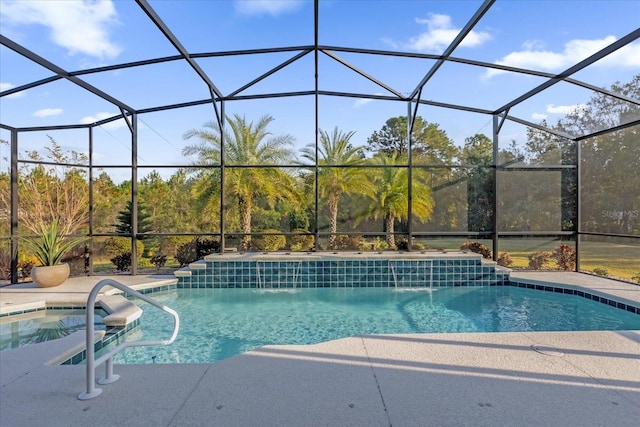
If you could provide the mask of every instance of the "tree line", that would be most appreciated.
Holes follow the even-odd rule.
[[[577,190],[576,143],[539,130],[528,129],[525,144],[512,143],[500,148],[497,173],[498,203],[494,206],[493,140],[483,134],[470,135],[459,148],[437,124],[418,116],[412,126],[410,153],[407,117],[392,117],[361,146],[352,144],[353,131],[337,129],[319,130],[318,147],[311,143],[295,153],[291,135],[273,135],[268,128],[274,119],[267,114],[254,123],[237,114],[226,119],[223,150],[221,132],[215,121],[185,132],[183,155],[194,160],[191,166],[178,169],[166,179],[157,169],[138,180],[139,234],[217,234],[224,218],[226,235],[237,237],[239,250],[259,249],[260,235],[287,232],[308,235],[317,230],[327,237],[320,245],[324,249],[339,249],[344,233],[378,233],[380,247],[397,248],[411,221],[415,232],[492,232],[494,227],[494,215],[498,214],[498,231],[575,231]],[[640,207],[640,147],[637,125],[580,142],[581,176],[581,230],[635,235],[640,233],[638,214]],[[20,163],[19,192],[19,226],[24,234],[57,216],[68,235],[88,233],[89,199],[87,156],[76,152],[66,152],[51,137],[43,155],[37,152],[22,153],[22,157],[32,162]],[[640,117],[639,105],[595,93],[584,107],[576,109],[553,124],[543,124],[564,134],[587,134]],[[131,211],[131,181],[115,183],[106,171],[98,171],[93,181],[93,234],[128,233],[122,225]],[[0,171],[0,235],[9,235],[10,179],[8,171]],[[640,74],[627,84],[613,84],[610,90],[640,100]],[[150,250],[175,250],[177,236],[148,240]],[[58,163],[80,165],[72,167],[54,166]]]

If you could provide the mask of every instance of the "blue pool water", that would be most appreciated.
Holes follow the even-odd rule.
[[[127,349],[114,358],[116,363],[195,363],[216,361],[269,344],[311,344],[355,335],[464,332],[620,330],[640,329],[640,316],[580,297],[515,287],[445,287],[432,291],[426,290],[401,291],[390,288],[308,288],[285,291],[271,291],[251,289],[179,289],[153,294],[154,298],[177,311],[181,320],[181,328],[177,340],[168,347],[140,347]],[[144,312],[138,329],[129,333],[125,339],[165,339],[170,336],[173,324],[169,315],[141,302]]]
[[[86,329],[86,318],[84,309],[71,309],[67,310],[55,309],[48,309],[4,318],[0,325],[0,351],[11,349],[64,337],[76,331]],[[106,329],[102,322],[103,310],[96,310],[95,330]]]

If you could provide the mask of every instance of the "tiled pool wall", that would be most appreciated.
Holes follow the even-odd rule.
[[[591,300],[636,314],[640,315],[640,304],[631,304],[618,301],[608,296],[606,297],[581,290],[568,288],[561,285],[544,284],[535,284],[517,281],[518,280],[509,280],[507,284],[509,286],[532,289],[549,292],[560,293],[569,295],[573,295]]]
[[[465,259],[403,259],[399,260],[379,259],[369,259],[265,260],[210,260],[200,261],[184,275],[176,274],[179,288],[306,288],[329,287],[388,287],[393,286],[406,287],[445,286],[488,286],[505,285],[509,278],[509,270],[498,267],[492,263],[487,263],[477,258]]]
[[[54,306],[48,307],[43,305],[43,306],[36,307],[25,309],[19,309],[3,313],[0,313],[0,318],[18,315],[32,313],[42,311],[51,311],[84,310],[85,308],[84,306],[70,305],[58,306]]]
[[[127,333],[137,328],[140,324],[140,318],[128,323],[126,327],[107,327],[105,334],[101,340],[95,342],[94,347],[94,351],[97,352],[107,345],[115,342],[116,345],[125,340],[125,337]],[[74,365],[82,363],[86,360],[86,350],[83,350],[61,363],[61,365]]]

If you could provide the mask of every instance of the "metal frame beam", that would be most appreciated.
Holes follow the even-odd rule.
[[[288,60],[282,63],[268,71],[264,73],[260,76],[248,83],[244,85],[235,91],[230,93],[228,96],[232,98],[250,87],[265,79],[271,75],[284,68],[303,57],[312,51],[310,50],[306,50],[301,52]]]
[[[499,223],[498,212],[498,192],[499,188],[498,183],[498,168],[497,166],[499,162],[499,134],[501,125],[500,122],[500,117],[494,113],[492,121],[492,133],[493,149],[492,153],[493,187],[492,203],[493,211],[493,231],[492,235],[493,247],[493,260],[497,262],[499,249],[498,228]]]
[[[10,266],[12,282],[18,283],[18,253],[19,245],[16,237],[18,233],[18,220],[19,204],[18,181],[19,174],[18,165],[18,130],[11,130],[10,153],[10,192],[11,196],[10,205],[10,223],[11,245],[11,266]]]
[[[1,44],[26,58],[51,71],[60,77],[65,79],[77,85],[99,97],[117,106],[130,112],[135,112],[135,109],[77,77],[70,74],[70,73],[19,44],[0,34],[0,44]]]
[[[136,0],[136,2],[163,34],[170,42],[204,82],[209,88],[217,96],[222,98],[222,94],[209,77],[192,58],[190,54],[155,11],[146,0]]]
[[[137,272],[138,257],[137,254],[138,216],[138,155],[137,114],[133,114],[131,117],[131,123],[128,122],[131,132],[131,203],[132,201],[131,215],[131,274],[136,276]]]
[[[315,129],[314,139],[315,151],[314,174],[314,235],[314,249],[316,252],[319,248],[320,231],[318,226],[319,220],[320,193],[318,185],[320,169],[318,160],[319,154],[319,66],[319,52],[318,48],[319,36],[319,0],[314,0],[314,94],[314,102],[315,106],[314,111]]]
[[[404,99],[407,98],[399,92],[370,75],[359,69],[345,60],[334,54],[329,51],[321,50],[320,51],[329,57],[363,77],[391,93],[395,95],[400,99]]]
[[[458,46],[495,2],[495,0],[485,0],[484,2],[450,44],[445,50],[441,58],[437,60],[431,69],[430,69],[410,95],[409,98],[413,98],[417,95],[419,90],[430,80]]]
[[[493,112],[499,114],[528,99],[561,81],[563,81],[568,77],[603,58],[634,41],[640,37],[640,27],[606,47],[555,76],[549,80],[499,108]]]

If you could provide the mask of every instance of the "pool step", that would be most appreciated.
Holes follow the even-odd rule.
[[[192,271],[206,270],[207,264],[203,261],[198,261],[191,263],[186,267],[182,269],[175,271],[174,274],[176,278],[186,277],[187,278],[192,276]]]
[[[142,309],[121,295],[109,295],[100,298],[99,303],[102,308],[109,313],[108,315],[103,318],[103,321],[106,326],[115,327],[124,327],[128,324],[138,319],[143,313]]]

